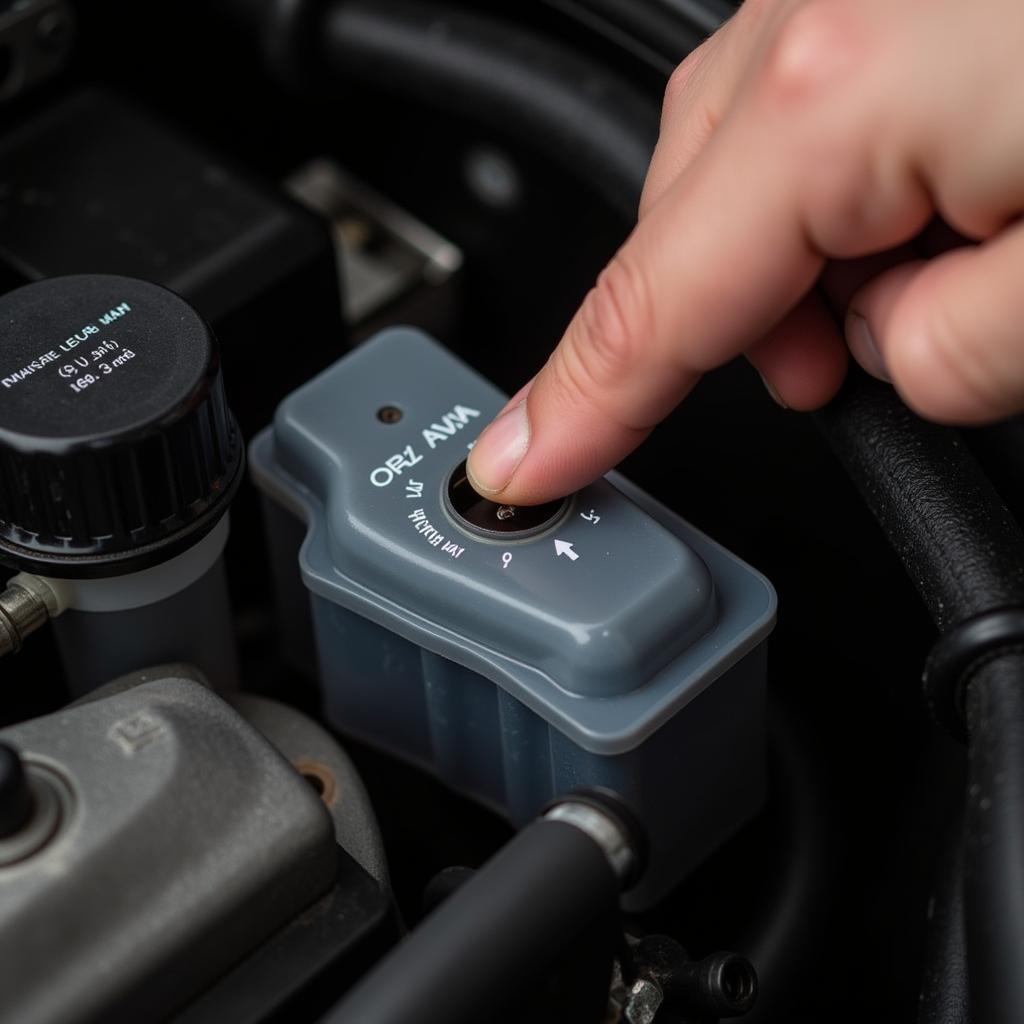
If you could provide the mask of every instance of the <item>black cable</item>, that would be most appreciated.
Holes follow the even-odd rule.
[[[542,154],[594,189],[604,201],[630,221],[635,220],[641,190],[658,132],[657,103],[623,79],[573,51],[525,29],[475,12],[406,0],[340,0],[326,14],[321,34],[322,57],[333,74],[399,97],[471,119]]]
[[[589,929],[598,925],[616,910],[620,883],[604,850],[584,831],[567,823],[542,819],[526,827],[444,902],[362,980],[323,1020],[332,1024],[480,1024],[497,1006],[502,1011],[528,997],[549,967]]]
[[[1020,1024],[1024,1019],[1024,651],[1019,649],[994,659],[976,672],[967,692],[966,710],[969,737],[964,896],[972,1019],[982,1024]]]
[[[944,853],[939,862],[929,904],[925,954],[925,965],[919,1003],[918,1024],[968,1024],[968,975],[967,971],[963,905],[964,829],[962,820],[958,819],[950,830]]]

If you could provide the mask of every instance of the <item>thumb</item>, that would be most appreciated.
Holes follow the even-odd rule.
[[[1024,316],[1024,293],[1021,289],[1019,268],[1024,260],[1024,227],[1019,223],[980,245],[956,249],[928,262],[896,267],[870,282],[853,297],[846,322],[847,334],[854,353],[871,373],[889,378],[907,403],[926,418],[958,424],[988,423],[1024,409],[1024,336],[1019,328]]]

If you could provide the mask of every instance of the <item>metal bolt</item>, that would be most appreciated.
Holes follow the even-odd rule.
[[[653,1024],[659,1009],[665,999],[661,987],[651,980],[640,978],[631,987],[624,1011],[624,1018],[627,1024]]]

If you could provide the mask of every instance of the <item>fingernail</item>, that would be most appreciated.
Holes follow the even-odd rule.
[[[495,494],[505,489],[526,453],[530,442],[530,429],[525,399],[502,414],[486,428],[472,449],[467,466],[467,474],[473,487],[482,494]]]
[[[759,373],[763,384],[770,396],[777,405],[783,409],[788,409],[788,406],[781,396],[765,376]]]
[[[856,359],[866,371],[877,378],[888,382],[890,379],[883,360],[868,323],[863,316],[850,311],[845,320],[845,333],[847,344]]]

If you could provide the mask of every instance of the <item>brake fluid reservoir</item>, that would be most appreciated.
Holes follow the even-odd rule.
[[[14,290],[0,298],[0,562],[17,570],[57,580],[69,608],[52,623],[72,690],[80,693],[119,674],[160,662],[183,660],[198,664],[216,686],[231,687],[236,671],[233,633],[221,556],[228,532],[227,507],[242,474],[244,445],[227,405],[215,340],[202,318],[178,295],[143,281],[108,275],[78,275],[49,279]]]
[[[761,575],[614,473],[565,500],[530,509],[497,505],[478,497],[465,479],[464,461],[476,437],[506,401],[501,393],[430,339],[409,329],[381,334],[290,395],[250,448],[251,471],[267,498],[268,529],[287,635],[298,652],[309,623],[295,609],[309,606],[327,716],[336,727],[416,763],[520,823],[531,819],[550,798],[581,786],[603,786],[620,794],[644,822],[651,840],[651,868],[628,902],[639,907],[656,899],[755,811],[763,799],[765,639],[775,619],[775,591]],[[299,577],[312,601],[294,599]]]

